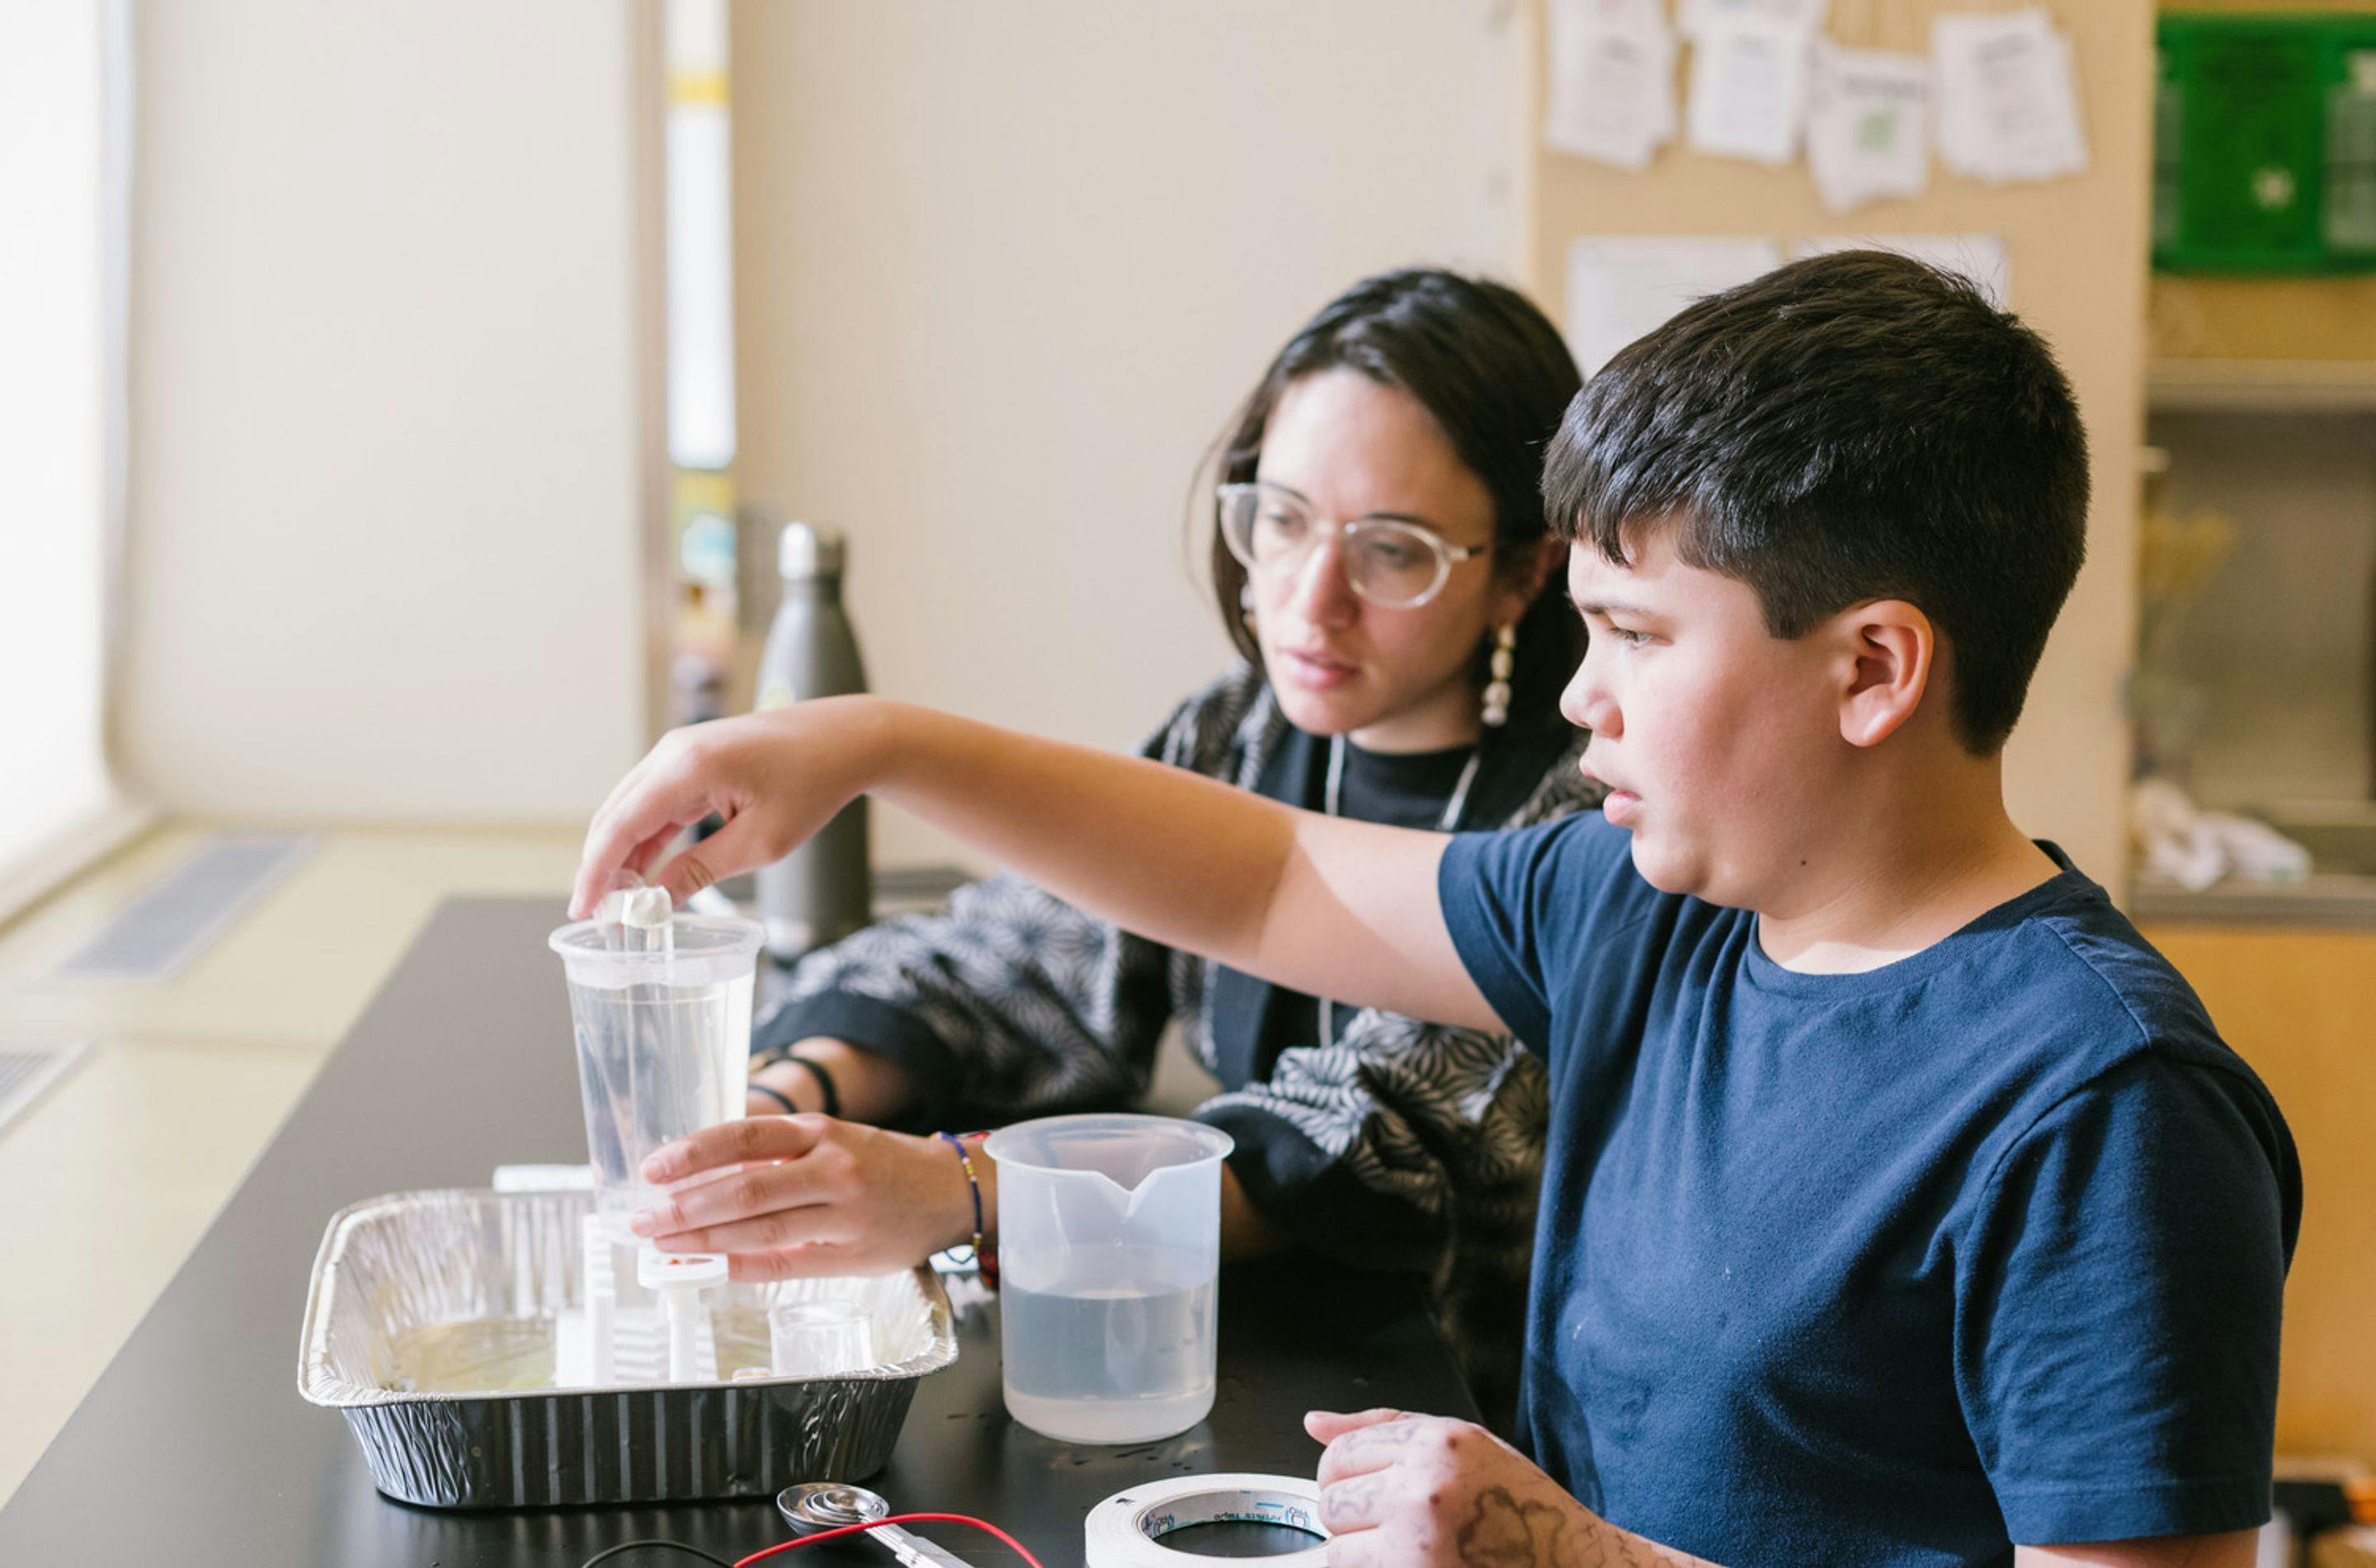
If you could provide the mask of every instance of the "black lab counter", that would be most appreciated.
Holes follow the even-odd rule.
[[[599,1550],[641,1537],[670,1537],[731,1560],[786,1538],[770,1502],[465,1515],[410,1508],[376,1494],[340,1417],[303,1403],[294,1386],[306,1279],[327,1218],[358,1198],[419,1188],[482,1186],[496,1164],[584,1159],[564,985],[543,939],[561,913],[552,901],[456,899],[441,909],[176,1277],[0,1515],[0,1564],[406,1565],[410,1568],[575,1567]],[[1220,1284],[1219,1396],[1207,1421],[1164,1443],[1108,1450],[1061,1444],[1012,1423],[1000,1400],[996,1306],[979,1302],[959,1317],[960,1360],[921,1384],[890,1466],[869,1482],[898,1509],[972,1513],[1002,1525],[1055,1568],[1081,1568],[1081,1518],[1097,1501],[1133,1484],[1203,1471],[1311,1473],[1318,1450],[1300,1431],[1303,1410],[1384,1405],[1466,1416],[1474,1410],[1412,1282],[1349,1273],[1301,1258],[1228,1267]],[[961,1557],[988,1565],[1012,1560],[993,1539],[958,1526],[928,1532]],[[888,1565],[875,1550],[838,1540],[768,1561]],[[623,1560],[626,1568],[696,1560],[657,1551]]]

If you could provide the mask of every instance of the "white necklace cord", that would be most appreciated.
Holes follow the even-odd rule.
[[[1438,832],[1451,833],[1458,825],[1479,767],[1482,746],[1481,735],[1459,775],[1438,826]],[[1345,736],[1340,733],[1331,737],[1331,746],[1324,792],[1324,814],[1333,817],[1338,815],[1347,746]],[[1321,1046],[1334,1044],[1333,1002],[1325,997],[1318,1000]]]

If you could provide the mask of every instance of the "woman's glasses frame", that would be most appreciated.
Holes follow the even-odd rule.
[[[1422,550],[1433,558],[1434,569],[1428,587],[1410,597],[1389,597],[1363,585],[1351,554],[1339,554],[1347,584],[1364,601],[1384,609],[1417,609],[1439,595],[1455,565],[1490,552],[1492,545],[1455,546],[1427,526],[1405,518],[1370,516],[1346,520],[1329,519],[1301,494],[1285,487],[1258,481],[1220,484],[1216,491],[1217,520],[1226,548],[1251,575],[1266,576],[1298,572],[1324,537],[1339,537],[1351,545],[1397,542]],[[1253,522],[1268,505],[1301,514],[1308,524],[1303,543],[1289,554],[1265,562],[1255,559],[1252,535]]]

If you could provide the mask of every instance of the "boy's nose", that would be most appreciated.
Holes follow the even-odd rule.
[[[1622,725],[1617,705],[1605,684],[1594,679],[1592,661],[1588,656],[1561,695],[1560,711],[1571,725],[1613,741],[1622,733]]]

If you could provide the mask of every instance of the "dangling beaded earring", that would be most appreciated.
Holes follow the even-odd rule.
[[[1242,621],[1251,624],[1254,618],[1255,603],[1250,582],[1242,583],[1238,597]]]
[[[1506,724],[1512,694],[1511,679],[1515,665],[1515,624],[1508,624],[1496,628],[1490,665],[1491,679],[1482,695],[1481,722],[1487,728],[1497,728]]]

